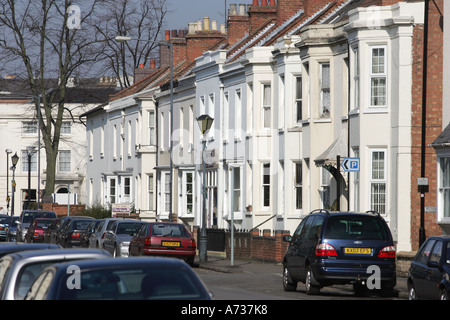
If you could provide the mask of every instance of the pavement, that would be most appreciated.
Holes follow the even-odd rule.
[[[232,263],[228,257],[227,259],[224,255],[211,253],[208,253],[206,262],[199,262],[197,254],[194,267],[225,273],[240,273],[245,272],[250,273],[265,272],[282,273],[282,263],[264,262],[253,260],[234,259]],[[395,296],[401,299],[408,299],[407,278],[398,275],[395,290]]]

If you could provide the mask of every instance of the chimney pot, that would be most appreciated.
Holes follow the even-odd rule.
[[[230,4],[230,10],[229,15],[232,16],[237,15],[236,6],[236,4]]]
[[[270,0],[270,6],[276,6],[276,0]]]
[[[259,0],[253,0],[252,6],[253,5],[254,6],[258,6],[259,4]]]
[[[165,39],[166,41],[170,40],[170,30],[165,30]]]
[[[200,20],[198,21],[197,22],[197,31],[202,31],[203,30],[202,21]]]
[[[191,21],[188,25],[189,29],[188,30],[188,34],[194,34],[196,29],[196,23],[192,22]]]
[[[209,31],[210,29],[210,18],[208,17],[204,17],[203,19],[204,25],[204,29],[205,31]]]
[[[150,67],[151,69],[155,69],[155,59],[150,59]]]
[[[211,23],[211,28],[213,31],[217,31],[218,29],[218,24],[217,20],[213,20]]]
[[[227,33],[226,32],[226,28],[225,24],[221,24],[220,27],[220,32],[223,34]]]
[[[267,0],[261,0],[261,6],[267,6]]]
[[[139,69],[144,69],[145,65],[142,63],[140,64],[139,65]]]
[[[239,4],[239,15],[242,16],[246,15],[246,5],[244,4]]]

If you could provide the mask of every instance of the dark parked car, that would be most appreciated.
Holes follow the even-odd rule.
[[[111,258],[110,254],[102,250],[92,249],[56,249],[52,250],[43,250],[25,251],[7,255],[0,259],[0,296],[1,300],[22,300],[33,282],[43,269],[53,264],[69,261],[88,259],[96,259]]]
[[[95,220],[91,217],[74,217],[60,232],[57,239],[57,243],[66,248],[76,247],[80,247],[81,239],[82,234],[83,234],[92,220]]]
[[[36,242],[36,243],[40,242],[44,242],[44,233],[47,228],[55,219],[45,218],[35,218],[32,223],[28,229],[26,234],[24,238],[24,242],[31,243]]]
[[[17,226],[17,234],[16,238],[18,242],[23,242],[26,233],[28,228],[32,222],[35,218],[57,218],[56,213],[52,211],[34,210],[24,210],[21,214],[18,221],[16,222]]]
[[[51,243],[58,243],[58,239],[60,238],[60,233],[64,230],[67,225],[73,219],[78,217],[76,216],[64,216],[59,219],[59,220],[55,226],[53,231],[47,236],[48,242]]]
[[[56,229],[56,227],[61,219],[57,218],[59,219],[53,219],[53,220],[47,227],[47,228],[44,233],[44,242],[47,243],[52,243],[51,240],[52,236]]]
[[[330,212],[326,210],[315,210],[302,220],[292,236],[285,236],[284,240],[290,243],[283,261],[283,286],[286,291],[295,291],[299,281],[305,283],[306,294],[318,294],[321,287],[337,284],[353,284],[355,290],[359,295],[367,290],[367,282],[374,272],[373,266],[378,267],[377,274],[380,286],[374,288],[371,280],[371,289],[380,289],[384,295],[392,294],[396,283],[395,248],[391,233],[384,219],[378,214],[373,212],[363,213],[339,212]]]
[[[164,222],[152,222],[144,225],[131,240],[129,247],[129,255],[132,256],[146,255],[159,256],[167,256],[181,258],[191,265],[193,265],[196,252],[196,243],[194,238],[184,224]]]
[[[123,258],[76,261],[78,279],[73,279],[75,275],[67,270],[73,263],[56,264],[44,269],[32,285],[26,296],[25,300],[99,300],[103,299],[112,300],[137,300],[158,299],[171,300],[175,299],[192,300],[210,300],[211,296],[202,282],[191,268],[183,261],[177,259],[140,257],[131,259]],[[78,288],[74,287],[70,288],[67,283],[71,281],[77,281],[81,284]]]
[[[92,221],[91,221],[89,225],[85,231],[82,235],[80,241],[80,247],[87,248],[89,248],[90,241],[89,240],[91,236],[95,231],[97,227],[101,221],[100,219],[96,219]]]
[[[5,255],[16,252],[34,250],[54,249],[58,249],[62,247],[60,246],[55,244],[33,243],[5,243],[0,245],[0,258],[4,256]]]
[[[425,241],[417,253],[410,266],[407,284],[408,284],[408,296],[410,300],[423,299],[433,299],[448,300],[450,296],[450,236],[432,236]]]
[[[11,222],[8,228],[6,238],[6,242],[14,242],[16,241],[17,233],[17,223],[16,223],[19,219],[21,217],[17,216],[12,216],[11,218]]]
[[[6,215],[0,215],[0,241],[8,241],[11,227],[17,228],[16,227],[15,222],[15,220],[16,222],[18,217],[14,217]]]
[[[128,257],[129,251],[129,243],[132,238],[138,231],[145,222],[133,219],[123,219],[112,222],[111,229],[107,231],[103,240],[103,248],[109,252],[115,257]]]

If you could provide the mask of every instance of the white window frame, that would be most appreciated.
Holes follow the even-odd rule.
[[[154,189],[155,191],[154,184],[154,174],[152,173],[148,174],[147,175],[147,198],[148,210],[153,211],[154,209],[154,199],[155,201],[154,194]]]
[[[185,217],[187,216],[192,217],[194,213],[194,209],[195,189],[195,184],[194,182],[195,172],[190,170],[184,170],[186,171],[182,171],[182,177],[181,181],[182,185],[181,187],[182,191],[181,198],[181,216]],[[188,178],[189,174],[191,177],[191,191],[189,194],[188,187]],[[188,207],[189,203],[188,199],[188,195],[191,195],[191,212],[189,212]]]
[[[320,118],[329,118],[331,111],[331,65],[329,61],[319,62],[320,72],[320,95],[319,114]],[[324,79],[324,66],[327,65],[329,70],[327,75],[328,79]],[[328,96],[328,105],[325,105],[325,96]]]
[[[261,208],[264,210],[269,210],[271,205],[271,175],[270,168],[271,170],[270,162],[262,162],[261,165]],[[268,199],[265,198],[265,192],[264,192],[266,188],[269,188]],[[267,174],[269,177],[269,181],[268,183],[264,181],[264,178]],[[266,205],[266,200],[270,201],[269,202],[268,205]]]
[[[106,194],[107,195],[106,197],[107,203],[111,204],[118,203],[117,201],[118,199],[118,180],[116,176],[109,176],[108,175],[107,180],[106,189],[107,187]],[[111,182],[114,181],[114,193],[115,194],[111,195]]]
[[[224,92],[224,97],[223,116],[223,123],[222,134],[223,134],[222,138],[223,142],[227,142],[228,141],[229,127],[229,115],[230,109],[229,96],[229,92],[227,91],[228,92]]]
[[[303,209],[303,166],[302,162],[294,162],[293,168],[294,172],[294,194],[293,198],[294,202],[294,207],[295,211],[301,212]],[[301,203],[300,209],[298,206],[298,191],[300,191]],[[297,172],[298,174],[297,168],[300,168],[301,173],[299,178],[297,174]]]
[[[438,155],[437,161],[438,167],[438,179],[437,183],[438,188],[437,193],[437,217],[438,223],[443,223],[450,224],[450,152],[448,152],[444,155]],[[446,163],[442,163],[445,159]]]
[[[242,90],[239,88],[235,90],[235,99],[234,103],[235,109],[235,124],[234,129],[235,127],[234,137],[237,141],[238,140],[242,138]]]
[[[368,189],[369,195],[369,204],[370,210],[374,210],[384,215],[387,213],[388,204],[387,175],[387,163],[388,165],[387,156],[387,149],[383,148],[375,148],[369,150],[370,171],[369,172],[369,185]],[[378,176],[374,176],[375,172],[374,173],[375,167],[373,156],[376,153],[383,153],[384,156],[383,161],[383,170],[377,170],[377,172],[382,173],[382,177]],[[379,192],[378,194],[379,198],[384,196],[384,203],[378,200],[377,204],[374,204],[374,199],[375,195],[372,191],[372,186],[376,184],[380,186],[384,185],[384,194]],[[383,210],[380,210],[380,206],[383,206]]]
[[[387,67],[387,45],[375,45],[370,47],[369,73],[369,104],[370,108],[387,108],[388,94],[388,90]],[[373,86],[372,81],[375,79],[383,79],[383,77],[385,82],[384,87],[384,104],[373,104]],[[380,50],[381,48],[384,52],[383,61],[383,71],[378,70],[374,71],[374,66],[373,62],[374,56],[374,50]]]
[[[271,128],[272,120],[272,86],[270,82],[265,82],[267,83],[262,83],[261,88],[262,91],[261,96],[261,103],[262,101],[261,116],[262,121],[261,124],[262,128],[265,129],[269,130]],[[266,87],[270,88],[269,89],[269,97],[266,97]],[[266,119],[266,114],[268,117],[268,119]],[[268,125],[266,125],[266,122],[268,122]]]
[[[359,47],[355,47],[352,49],[353,53],[353,64],[352,68],[353,78],[353,95],[352,110],[356,110],[360,109],[360,101],[361,103],[360,96],[361,93],[360,88],[360,60]]]
[[[303,110],[303,82],[302,75],[296,75],[294,78],[294,90],[295,96],[294,109],[295,121],[297,125],[300,125],[303,119],[303,114],[302,116]]]
[[[156,114],[155,110],[149,110],[148,113],[148,137],[149,139],[148,144],[151,146],[156,146]]]
[[[69,150],[59,150],[58,153],[58,172],[63,172],[68,173],[66,172],[71,172],[71,151]],[[68,159],[66,156],[68,155]],[[68,169],[67,167],[68,165]]]

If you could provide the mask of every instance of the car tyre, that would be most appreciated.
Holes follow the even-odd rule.
[[[296,291],[297,287],[297,282],[294,282],[291,277],[288,270],[287,266],[283,266],[283,275],[282,279],[283,281],[283,285],[284,291]]]
[[[119,254],[117,245],[114,245],[113,252],[113,257],[116,258],[120,256],[120,254]]]
[[[418,298],[413,283],[409,283],[408,286],[408,300],[418,300]]]
[[[447,292],[443,289],[440,290],[440,294],[439,296],[440,300],[449,300],[449,296]]]
[[[309,295],[318,295],[320,292],[320,286],[314,285],[313,282],[315,282],[314,276],[312,272],[310,267],[308,266],[306,269],[306,274],[305,285],[306,293]]]

